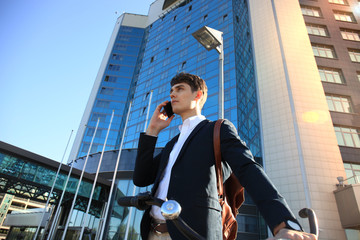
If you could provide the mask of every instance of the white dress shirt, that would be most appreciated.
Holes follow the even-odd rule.
[[[172,168],[185,142],[193,130],[199,123],[206,118],[202,115],[197,115],[189,118],[184,121],[183,124],[179,126],[180,133],[179,137],[172,150],[169,156],[169,160],[167,165],[164,171],[164,176],[160,182],[157,190],[155,194],[155,197],[165,200],[168,192],[169,185],[171,173]],[[153,218],[160,220],[165,220],[161,213],[160,208],[156,206],[152,206],[150,214]]]

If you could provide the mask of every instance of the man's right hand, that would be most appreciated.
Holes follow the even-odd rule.
[[[152,136],[159,136],[157,135],[161,132],[160,131],[169,126],[175,115],[174,115],[169,118],[167,116],[164,110],[160,111],[169,101],[166,101],[158,105],[153,114],[148,127],[146,131],[146,134]]]

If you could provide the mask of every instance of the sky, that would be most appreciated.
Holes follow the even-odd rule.
[[[150,4],[155,0],[0,0],[0,141],[4,142],[59,162],[66,162],[99,68],[117,19],[123,12],[147,15]]]

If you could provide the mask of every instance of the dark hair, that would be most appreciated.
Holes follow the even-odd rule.
[[[207,98],[207,87],[205,81],[199,77],[199,76],[188,73],[180,72],[182,73],[179,73],[172,78],[170,82],[171,87],[179,83],[187,83],[191,88],[192,92],[198,91],[202,91],[203,95],[202,99],[200,101],[200,105],[202,108],[205,103]]]

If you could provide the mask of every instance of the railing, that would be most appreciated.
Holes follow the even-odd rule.
[[[351,177],[346,179],[349,185],[350,184],[359,184],[360,182],[360,176],[353,176]]]

